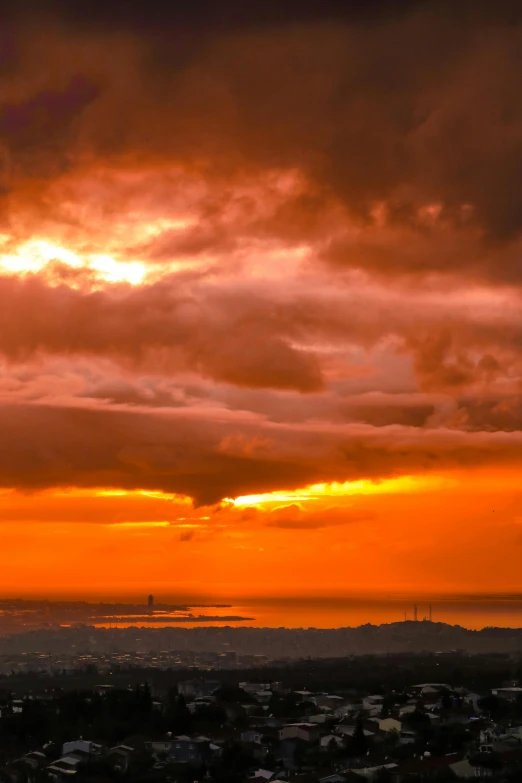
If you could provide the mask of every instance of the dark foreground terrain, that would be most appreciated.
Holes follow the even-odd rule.
[[[78,783],[189,783],[206,780],[221,783],[287,781],[291,783],[364,783],[368,781],[403,781],[487,779],[504,783],[522,780],[522,657],[506,653],[478,655],[457,652],[444,654],[390,654],[267,663],[254,669],[162,668],[118,665],[102,673],[91,662],[58,672],[19,671],[0,675],[0,782],[5,783],[64,783],[73,779]]]

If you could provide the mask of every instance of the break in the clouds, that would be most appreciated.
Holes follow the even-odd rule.
[[[169,5],[115,2],[88,12],[85,3],[49,3],[25,15],[9,8],[0,35],[0,417],[0,486],[25,493],[69,488],[159,492],[196,501],[198,523],[174,531],[187,550],[200,544],[211,529],[234,530],[234,546],[263,548],[241,538],[254,529],[258,538],[297,535],[362,536],[387,523],[382,509],[292,502],[291,492],[313,485],[441,474],[471,478],[477,470],[518,472],[522,445],[522,197],[522,112],[519,97],[522,45],[522,20],[518,3],[331,3],[178,3]],[[290,497],[265,513],[238,512],[223,499],[289,492]],[[174,524],[172,516],[136,519],[128,504],[122,522]],[[37,520],[39,513],[7,511],[10,521]],[[46,500],[40,518],[63,514]],[[514,510],[505,527],[514,537]],[[81,523],[93,521],[84,504]]]

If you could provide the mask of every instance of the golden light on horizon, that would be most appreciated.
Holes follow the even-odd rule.
[[[152,528],[162,528],[169,527],[171,523],[168,521],[150,521],[128,522],[121,522],[109,523],[106,527],[123,530],[127,529]]]
[[[438,489],[453,487],[458,485],[458,481],[454,478],[435,476],[403,476],[378,481],[362,480],[340,483],[336,482],[315,484],[305,488],[289,491],[277,491],[255,495],[240,496],[233,499],[225,499],[235,506],[245,506],[266,505],[283,502],[296,502],[326,500],[330,498],[340,498],[359,495],[404,494],[434,491]]]

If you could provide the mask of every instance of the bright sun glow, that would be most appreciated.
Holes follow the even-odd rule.
[[[133,285],[139,285],[143,280],[146,273],[146,269],[145,265],[139,262],[125,262],[117,261],[109,255],[97,254],[90,256],[87,266],[97,271],[102,278],[108,282],[127,282]]]
[[[43,239],[34,239],[20,245],[14,253],[0,253],[0,270],[16,274],[39,271],[52,261],[58,261],[71,267],[77,269],[83,268],[95,271],[98,277],[107,282],[127,282],[133,285],[139,285],[143,280],[146,273],[146,265],[137,261],[127,262],[119,261],[107,254],[89,254],[82,256],[58,245]]]
[[[341,483],[324,483],[312,485],[306,488],[292,491],[280,491],[255,495],[242,496],[226,500],[236,506],[247,506],[277,504],[281,502],[301,502],[319,500],[327,498],[339,498],[353,495],[404,494],[434,490],[455,485],[455,480],[443,477],[426,477],[404,476],[398,478],[388,479],[376,482],[367,480],[363,480]]]
[[[226,498],[224,502],[236,507],[272,505],[289,502],[298,503],[320,501],[357,495],[368,495],[426,493],[444,489],[449,489],[459,486],[460,482],[456,476],[404,476],[378,481],[362,480],[340,483],[321,483],[298,489]],[[149,490],[124,490],[111,488],[86,490],[72,488],[64,490],[49,490],[47,493],[55,496],[102,497],[150,498],[188,506],[193,504],[189,497]],[[211,518],[205,515],[195,517],[178,517],[178,522],[190,519],[204,520]]]
[[[170,523],[167,521],[139,521],[137,522],[125,522],[109,523],[106,527],[117,529],[127,529],[150,528],[162,528],[169,527]]]

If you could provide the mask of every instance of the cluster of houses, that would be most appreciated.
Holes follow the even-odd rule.
[[[219,697],[220,681],[191,680],[179,683],[178,690],[190,712],[196,715],[203,706],[218,703],[226,718],[205,735],[175,734],[129,739],[114,747],[105,747],[103,743],[81,739],[64,743],[59,758],[50,759],[46,747],[32,751],[0,771],[3,783],[38,783],[43,779],[56,783],[80,778],[80,773],[98,760],[110,765],[114,774],[129,777],[139,760],[153,770],[157,779],[176,781],[175,771],[186,765],[194,766],[196,781],[198,768],[202,768],[201,780],[223,756],[224,750],[231,743],[239,744],[252,758],[252,766],[244,779],[252,783],[359,783],[385,779],[398,783],[435,778],[444,771],[455,779],[494,778],[499,769],[522,768],[522,726],[496,722],[482,705],[487,695],[508,701],[519,700],[522,689],[515,686],[496,689],[488,694],[479,694],[440,683],[425,683],[411,686],[404,693],[372,694],[349,691],[334,693],[288,690],[280,683],[239,683],[244,700],[220,702]],[[425,742],[426,728],[458,731],[463,741],[459,749],[435,754]],[[291,718],[273,709],[277,698],[291,702]],[[163,708],[161,699],[154,703]]]
[[[63,743],[61,755],[58,759],[50,760],[46,745],[42,750],[32,751],[6,766],[1,772],[2,779],[11,783],[33,783],[45,779],[52,783],[59,783],[76,778],[79,772],[84,770],[97,761],[103,760],[119,775],[125,775],[131,767],[134,759],[142,749],[138,747],[124,744],[109,748],[96,742],[79,739],[74,741]]]
[[[269,757],[276,760],[275,770],[261,767],[251,776],[254,783],[272,782],[291,779],[294,783],[338,783],[371,780],[386,770],[389,779],[400,783],[418,778],[429,779],[446,770],[457,779],[492,778],[499,767],[522,766],[522,725],[499,725],[479,704],[488,693],[478,693],[441,683],[414,684],[396,701],[393,694],[368,694],[355,691],[338,693],[316,693],[304,690],[291,693],[302,706],[300,720],[285,721],[271,715],[270,704],[273,696],[286,693],[281,683],[259,683],[241,682],[240,689],[250,697],[248,703],[224,706],[231,725],[239,716],[249,719],[250,727],[234,737],[246,745],[260,762]],[[462,749],[439,756],[418,746],[420,738],[427,725],[433,728],[441,727],[447,730],[458,727],[466,739]],[[194,712],[200,703],[210,704],[219,686],[218,682],[190,681],[180,685],[180,690],[189,700],[187,706]],[[343,758],[343,750],[359,731],[367,739],[367,748],[360,758]],[[507,686],[493,689],[490,693],[508,702],[522,698],[522,687]],[[212,753],[220,753],[222,736],[214,736]],[[307,751],[313,751],[314,764],[307,764]],[[300,755],[305,760],[296,764],[296,755]]]

